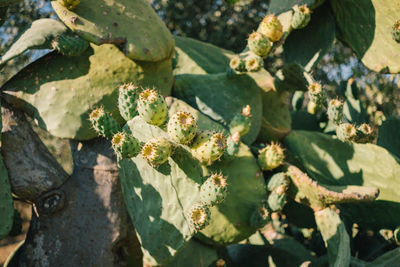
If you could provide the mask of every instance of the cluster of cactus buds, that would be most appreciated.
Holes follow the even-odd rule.
[[[200,191],[200,196],[201,200],[204,204],[212,206],[221,203],[225,198],[228,192],[227,190],[228,188],[227,179],[220,173],[215,173],[210,176],[201,186]]]
[[[168,114],[168,109],[166,103],[164,99],[156,90],[150,89],[146,89],[140,93],[137,105],[137,109],[139,114],[147,123],[158,126],[162,125],[165,121]]]
[[[262,21],[260,24],[258,31],[259,32],[267,37],[272,42],[276,42],[280,40],[283,34],[283,27],[281,23],[277,17],[273,15],[267,15]]]
[[[247,71],[246,68],[246,61],[238,56],[234,56],[230,61],[230,63],[229,65],[231,70],[235,71],[235,73],[243,73]]]
[[[284,153],[284,149],[277,143],[272,142],[272,143],[259,151],[258,160],[259,166],[260,166],[262,170],[269,171],[274,169],[278,167],[283,164],[285,157]]]
[[[291,23],[292,28],[295,29],[301,29],[307,26],[311,18],[311,12],[307,5],[303,5],[301,6],[295,5],[293,8],[294,11]]]
[[[115,119],[109,113],[105,112],[103,107],[99,107],[99,108],[93,110],[89,116],[89,118],[91,122],[93,127],[96,131],[98,133],[102,136],[108,139],[109,139],[113,138],[114,134],[118,133],[121,129],[119,125]]]
[[[368,143],[373,141],[374,139],[374,134],[372,129],[368,124],[364,123],[360,125],[357,128],[355,125],[348,123],[342,123],[337,127],[336,132],[338,139],[344,142],[345,142]]]
[[[393,38],[396,42],[400,43],[400,20],[397,20],[393,26],[392,29],[392,36]]]
[[[187,112],[178,112],[172,116],[169,121],[167,125],[167,131],[171,140],[172,140],[178,143],[184,144],[188,144],[192,141],[196,134],[197,130],[197,121],[192,115]]]
[[[121,85],[119,88],[118,107],[120,111],[121,116],[127,121],[131,120],[132,119],[138,114],[137,109],[137,100],[141,91],[141,88],[132,84],[133,83],[128,83]]]

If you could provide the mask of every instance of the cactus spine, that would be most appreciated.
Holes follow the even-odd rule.
[[[138,113],[147,123],[158,126],[162,125],[165,121],[168,113],[168,109],[166,104],[164,98],[154,90],[146,89],[140,93],[138,103]]]
[[[197,130],[197,122],[195,118],[190,114],[186,112],[176,112],[170,119],[167,125],[167,131],[170,138],[174,141],[183,144],[188,144],[192,141],[196,134]]]
[[[171,154],[172,152],[172,148],[170,143],[167,139],[163,138],[154,138],[145,144],[142,149],[141,152],[142,157],[146,159],[150,165],[154,166],[158,166],[166,162]]]
[[[254,32],[249,36],[248,41],[248,46],[251,52],[261,57],[263,57],[267,56],[271,49],[272,45],[272,44],[266,36],[258,32]]]
[[[203,203],[207,205],[213,206],[222,202],[225,198],[228,192],[227,190],[227,186],[228,186],[226,177],[225,177],[221,174],[212,174],[202,185],[200,189],[200,198]]]
[[[258,31],[262,34],[266,36],[272,42],[276,42],[280,40],[283,34],[283,27],[279,20],[276,16],[272,15],[267,15],[262,21],[260,24]]]
[[[214,133],[210,131],[203,131],[198,134],[195,138],[193,143],[191,147],[193,156],[199,160],[203,164],[210,166],[213,162],[217,160],[224,154],[227,144],[225,136],[221,133]]]
[[[119,90],[118,105],[121,116],[127,121],[131,120],[132,119],[138,114],[137,109],[137,100],[138,100],[141,89],[141,88],[136,86],[131,83],[120,85]]]
[[[309,8],[305,5],[299,6],[297,5],[293,7],[294,13],[292,18],[291,25],[293,29],[301,29],[307,26],[311,18],[311,12]]]
[[[125,132],[119,132],[114,135],[111,142],[114,150],[120,157],[125,158],[129,158],[137,156],[140,151],[140,145],[137,139],[132,136],[129,135]]]
[[[189,213],[189,217],[191,226],[195,231],[198,231],[205,228],[209,223],[210,219],[210,212],[209,208],[205,205],[195,204],[192,208]]]
[[[92,126],[96,131],[98,134],[108,139],[112,139],[112,137],[122,129],[120,127],[114,118],[108,113],[105,112],[103,107],[99,107],[101,108],[94,109],[89,116],[89,118],[92,124]]]
[[[259,151],[258,160],[259,166],[260,164],[261,169],[267,171],[272,170],[280,166],[283,162],[285,157],[284,153],[284,149],[277,143],[272,142],[272,143]]]

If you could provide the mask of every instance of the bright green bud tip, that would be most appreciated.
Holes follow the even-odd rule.
[[[203,183],[200,189],[200,198],[203,203],[207,205],[211,205],[212,206],[221,203],[225,198],[228,192],[227,188],[228,186],[226,178],[221,174],[213,174]]]
[[[268,145],[264,148],[259,151],[258,160],[258,162],[262,170],[269,171],[267,170],[272,170],[280,166],[283,162],[285,157],[284,153],[284,149],[278,144],[272,142],[271,145]]]
[[[262,21],[260,24],[258,31],[259,32],[267,37],[272,42],[276,42],[280,40],[283,34],[283,27],[279,20],[276,16],[272,15],[267,15]]]
[[[138,113],[147,123],[158,126],[162,125],[165,121],[168,114],[168,109],[165,101],[163,97],[154,90],[146,89],[140,93],[138,103]]]
[[[141,88],[136,86],[131,83],[127,83],[120,86],[119,89],[118,105],[121,116],[127,121],[131,120],[132,119],[138,114],[137,109],[137,101],[139,97],[140,91],[141,93]]]
[[[115,120],[110,114],[105,112],[103,107],[99,107],[101,108],[94,109],[89,116],[89,120],[91,121],[92,126],[96,131],[98,134],[108,139],[111,139],[114,135],[115,134],[121,130],[120,126],[118,124]]]
[[[209,224],[210,220],[210,211],[207,205],[203,205],[197,204],[192,207],[189,213],[189,218],[191,226],[194,231],[198,231],[203,229]]]
[[[292,17],[291,25],[293,29],[301,29],[307,26],[311,18],[311,12],[309,8],[306,5],[298,6],[297,5],[293,7],[294,11],[294,13]]]
[[[177,112],[172,116],[167,125],[167,131],[170,138],[174,141],[183,144],[188,144],[192,141],[196,134],[197,130],[197,121],[190,113],[184,112]]]
[[[249,36],[248,41],[248,46],[251,52],[261,57],[263,57],[267,56],[270,50],[271,50],[272,44],[266,36],[258,32],[254,32]]]
[[[163,138],[154,138],[145,144],[142,149],[141,152],[142,157],[146,159],[149,164],[153,166],[158,166],[166,162],[171,154],[172,152],[172,148],[170,143],[167,139]]]
[[[129,135],[125,132],[120,132],[116,134],[115,134],[111,142],[113,147],[114,151],[123,158],[131,158],[137,156],[140,151],[140,145],[137,139],[132,136]]]

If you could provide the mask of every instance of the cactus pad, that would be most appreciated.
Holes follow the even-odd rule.
[[[135,0],[131,1],[123,0],[115,0],[111,1],[103,0],[85,0],[80,3],[74,11],[69,10],[59,2],[52,0],[52,5],[59,18],[73,31],[88,41],[98,45],[107,43],[123,45],[125,53],[130,59],[144,61],[158,61],[166,59],[170,57],[172,53],[174,45],[174,41],[170,32],[149,4],[144,0]]]
[[[91,127],[88,117],[90,112],[94,107],[102,105],[106,111],[118,114],[117,106],[118,88],[121,83],[130,82],[143,86],[156,86],[160,93],[165,95],[169,94],[172,84],[172,69],[170,60],[156,63],[144,62],[135,62],[127,58],[113,45],[106,44],[101,46],[91,45],[81,56],[68,58],[56,53],[51,53],[29,65],[16,75],[2,87],[7,101],[21,108],[36,119],[39,125],[57,137],[85,140],[95,137],[96,133]],[[118,122],[122,122],[122,118],[115,116]]]
[[[59,53],[65,56],[78,56],[80,55],[88,48],[89,44],[87,41],[81,38],[77,35],[67,34],[61,34],[54,39],[51,44],[53,48],[54,49],[58,51]]]
[[[387,0],[376,0],[364,1],[350,0],[348,1],[334,0],[331,3],[337,22],[341,32],[341,39],[350,46],[361,60],[365,66],[374,71],[378,72],[383,71],[385,72],[396,73],[400,72],[400,61],[399,44],[392,38],[392,27],[399,18],[400,6],[397,1]]]

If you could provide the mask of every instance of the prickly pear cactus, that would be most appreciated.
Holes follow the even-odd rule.
[[[154,62],[164,60],[170,57],[173,49],[174,43],[172,36],[164,24],[151,7],[145,0],[135,0],[131,1],[119,0],[107,1],[87,0],[81,2],[73,11],[69,9],[56,0],[51,2],[53,8],[61,20],[74,32],[88,41],[98,45],[109,43],[122,45],[126,54],[130,59],[144,61],[152,61]],[[135,30],[132,30],[132,25],[134,25]]]

